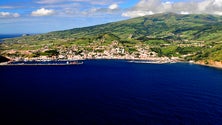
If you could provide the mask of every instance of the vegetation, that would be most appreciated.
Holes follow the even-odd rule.
[[[88,27],[52,32],[45,34],[36,35],[4,40],[4,42],[0,44],[0,54],[9,57],[13,57],[20,56],[29,57],[50,56],[48,57],[72,54],[82,56],[91,52],[97,53],[104,53],[109,50],[110,53],[114,49],[124,49],[124,53],[119,51],[119,55],[128,54],[138,56],[145,52],[144,51],[157,53],[158,56],[163,57],[179,57],[188,60],[205,60],[222,61],[222,16],[193,14],[194,15],[182,15],[172,13],[160,14],[135,18],[118,22],[99,25]]]

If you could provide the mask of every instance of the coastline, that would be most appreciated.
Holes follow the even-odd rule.
[[[0,66],[63,66],[76,65],[80,65],[84,63],[80,63],[78,64],[1,64]]]
[[[40,65],[38,66],[45,65],[70,65],[69,63],[65,64],[67,63],[59,64],[61,63],[55,63],[56,62],[78,62],[78,61],[82,62],[84,60],[123,60],[128,61],[134,63],[139,63],[156,64],[160,64],[173,63],[177,63],[182,61],[180,60],[175,58],[171,59],[167,57],[153,57],[151,58],[92,58],[74,59],[43,59],[37,60],[33,59],[29,60],[11,60],[7,62],[0,63],[0,66],[13,66],[17,65],[21,66],[32,65]],[[35,62],[37,63],[30,64],[26,62]],[[50,62],[55,62],[53,63]]]
[[[215,68],[222,69],[222,62],[210,61],[206,61],[208,62],[207,65],[205,61],[199,61],[195,62],[191,61],[190,62],[182,60],[182,59],[175,58],[171,58],[171,59],[167,57],[153,57],[151,58],[91,58],[73,59],[43,59],[37,60],[33,59],[29,60],[20,60],[15,61],[11,60],[7,62],[4,62],[0,63],[0,66],[48,66],[57,66],[74,65],[79,65],[83,64],[83,61],[86,60],[124,60],[133,63],[153,64],[160,64],[175,63],[179,63],[181,62],[193,64],[210,67]],[[79,62],[75,64],[63,63],[55,63],[56,62]],[[37,63],[30,64],[25,62],[35,62]],[[22,62],[20,63],[15,63],[17,62]],[[54,63],[50,63],[51,62],[55,62]],[[48,63],[46,62],[50,62]],[[16,64],[13,64],[14,63]]]
[[[194,62],[194,64],[205,66],[210,67],[221,69],[222,69],[222,63],[220,62],[213,61],[209,61],[207,65],[204,61],[196,61],[198,62]]]

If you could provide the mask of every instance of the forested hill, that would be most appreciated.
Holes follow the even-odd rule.
[[[222,61],[222,16],[210,15],[193,14],[189,15],[183,15],[171,13],[167,13],[165,14],[157,14],[148,16],[140,17],[122,21],[111,23],[87,27],[73,29],[61,31],[51,32],[46,34],[31,36],[27,36],[19,38],[13,39],[7,39],[1,46],[1,54],[10,57],[11,55],[6,53],[10,50],[14,50],[18,52],[22,50],[30,50],[31,53],[35,53],[39,50],[52,49],[57,51],[62,54],[62,48],[70,48],[74,47],[82,51],[82,53],[87,53],[92,51],[89,46],[97,47],[100,46],[100,51],[103,52],[107,48],[102,46],[106,46],[111,45],[113,41],[117,41],[119,46],[125,49],[126,53],[131,54],[135,54],[138,50],[140,46],[146,46],[150,49],[148,51],[157,53],[159,57],[160,56],[175,57],[175,56],[189,60],[206,60]]]

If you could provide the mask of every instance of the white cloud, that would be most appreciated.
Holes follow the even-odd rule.
[[[130,11],[123,13],[122,12],[122,16],[127,17],[131,17],[132,18],[140,16],[150,15],[155,14],[151,11],[141,11],[137,10],[139,11]]]
[[[20,14],[16,13],[4,12],[0,12],[0,18],[15,18],[20,17]]]
[[[214,0],[213,3],[213,5],[220,7],[222,7],[222,0]]]
[[[111,4],[109,7],[109,9],[114,10],[114,9],[118,9],[119,5],[118,7],[118,4]]]
[[[191,14],[189,12],[182,11],[179,13],[184,15]]]
[[[215,11],[214,14],[219,15],[221,15],[222,17],[222,11]]]
[[[33,16],[47,16],[52,15],[56,12],[54,10],[50,9],[40,8],[42,9],[39,9],[35,11],[34,11],[30,14]]]
[[[91,4],[96,5],[107,5],[111,4],[115,2],[116,3],[120,3],[123,1],[121,0],[100,0],[102,1],[94,0],[39,0],[35,3],[42,4],[52,4],[66,2],[82,2]]]
[[[9,12],[1,12],[0,15],[4,17],[7,17],[11,15]]]
[[[108,5],[114,3],[120,3],[124,0],[72,0],[70,1],[79,2],[84,2],[95,5]]]
[[[11,14],[14,16],[12,17],[20,17],[20,14],[16,13]]]
[[[37,3],[42,4],[51,4],[58,3],[66,1],[67,0],[41,0],[37,1]]]
[[[123,4],[123,1],[129,1],[127,0],[100,0],[102,1],[96,0],[35,0],[36,2],[34,3],[40,4],[41,8],[50,8],[56,11],[56,16],[65,17],[74,17],[81,16],[79,17],[86,16],[84,17],[95,16],[103,16],[109,14],[115,15],[116,14],[121,15],[121,11],[123,10],[119,7],[119,4]],[[42,14],[38,14],[41,13],[36,11],[38,10],[36,10],[30,15],[35,16],[43,16]]]
[[[93,16],[103,16],[109,14],[115,15],[116,14],[121,15],[121,10],[118,5],[118,4],[114,3],[116,4],[109,4],[111,5],[107,6],[108,5],[100,6],[101,5],[93,7],[89,6],[88,6],[84,8],[82,8],[84,7],[80,5],[77,7],[68,7],[64,9],[63,10],[62,14],[64,15],[65,14],[68,16],[88,16],[86,17]],[[83,0],[79,0],[81,1]]]
[[[70,14],[74,15],[75,13],[75,16],[79,15],[80,16],[89,16],[87,17],[91,16],[95,16],[93,17],[98,16],[107,16],[108,14],[110,15],[114,15],[118,14],[119,15],[121,11],[117,8],[116,9],[104,8],[93,8],[83,11],[77,12],[79,11],[74,11],[74,13],[69,13]]]
[[[183,14],[214,14],[221,15],[222,11],[222,0],[192,0],[181,2],[169,2],[171,1],[162,2],[162,0],[140,0],[135,6],[122,14],[122,16],[135,17],[136,15],[139,16],[143,16],[144,14],[149,15],[150,15],[152,11],[153,14],[157,13],[160,13],[171,12]]]

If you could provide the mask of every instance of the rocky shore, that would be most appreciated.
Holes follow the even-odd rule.
[[[222,69],[222,62],[215,61],[211,60],[207,61],[198,61],[194,63],[196,64],[206,66],[217,68],[218,68]]]

